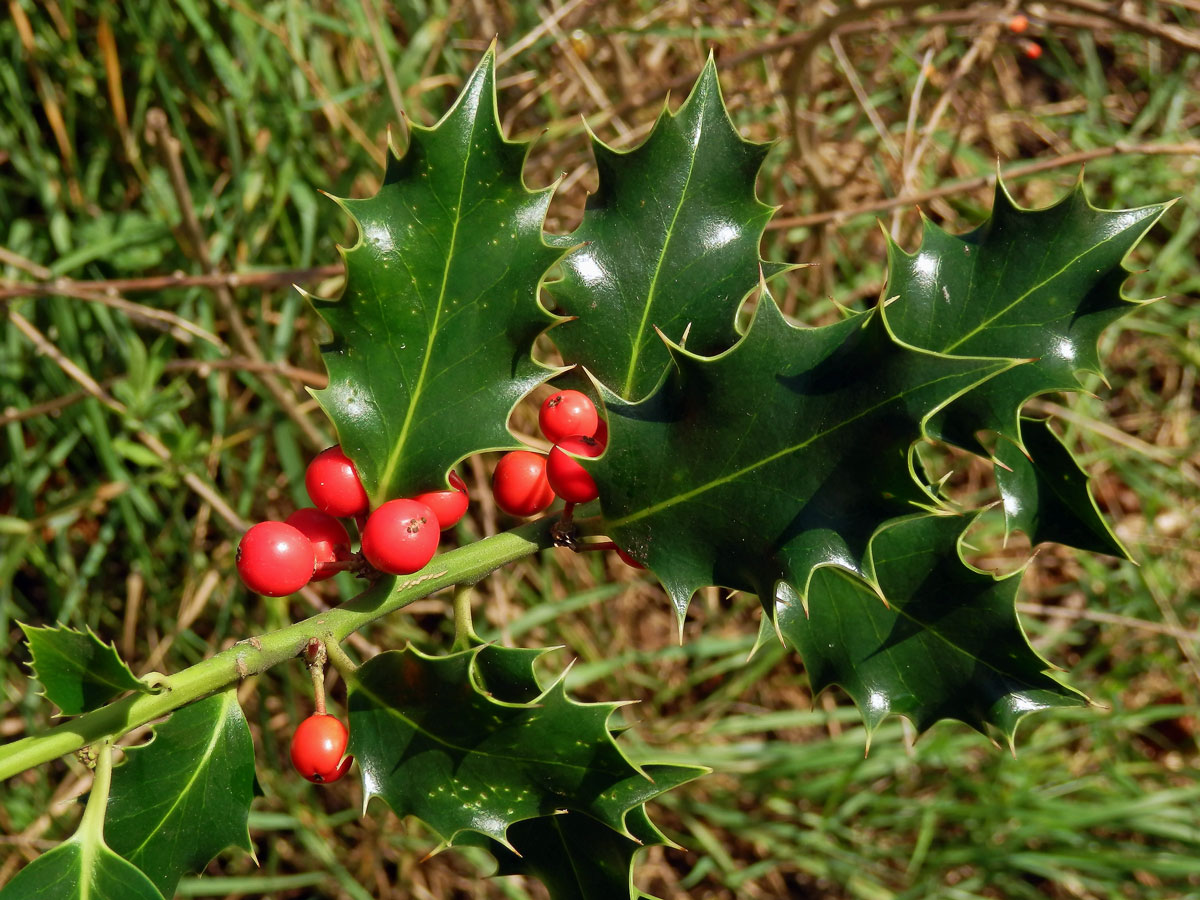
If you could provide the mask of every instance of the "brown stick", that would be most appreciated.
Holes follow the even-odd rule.
[[[840,224],[858,216],[887,210],[900,206],[921,204],[933,199],[956,194],[995,184],[997,175],[989,174],[951,182],[929,190],[904,196],[882,199],[848,207],[803,215],[779,218],[770,222],[766,227],[773,230],[819,225],[831,223]],[[1001,174],[1004,179],[1010,180],[1068,166],[1080,165],[1092,160],[1121,155],[1200,155],[1200,142],[1187,142],[1179,144],[1148,144],[1128,145],[1120,143],[1107,147],[1072,153],[1013,166]]]
[[[0,282],[0,300],[22,297],[54,295],[82,291],[98,293],[114,291],[120,293],[157,292],[173,288],[204,287],[212,288],[273,287],[316,282],[343,274],[344,267],[339,263],[319,267],[243,272],[214,272],[202,274],[189,274],[179,271],[170,274],[135,278],[78,281],[66,278],[55,278],[49,269],[38,267],[38,282]],[[0,262],[8,261],[9,251],[0,247]]]
[[[147,114],[147,136],[151,143],[159,146],[182,214],[184,231],[201,266],[211,275],[218,271],[209,254],[207,241],[195,212],[190,190],[183,168],[180,142],[171,134],[166,114],[161,109],[150,109]],[[298,408],[297,396],[289,386],[270,375],[262,377],[263,386],[279,406],[295,423],[311,448],[324,447],[328,441],[319,429]],[[244,354],[255,360],[264,360],[261,349],[243,318],[231,291],[227,285],[219,284],[214,287],[214,293],[223,314],[230,326],[236,343]]]

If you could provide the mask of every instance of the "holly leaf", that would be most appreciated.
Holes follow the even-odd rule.
[[[108,848],[99,837],[77,835],[40,856],[18,873],[0,892],[0,900],[163,900],[163,896],[143,872]]]
[[[614,741],[607,722],[619,703],[582,704],[567,697],[561,678],[530,702],[505,702],[485,693],[475,664],[481,649],[477,648],[435,658],[410,647],[377,655],[361,667],[349,687],[350,743],[348,750],[358,761],[367,799],[379,795],[398,815],[416,815],[449,845],[462,832],[473,831],[509,846],[508,830],[515,822],[567,810],[585,813],[627,838],[633,837],[624,823],[627,812],[658,792],[652,778],[628,761]],[[519,651],[523,657],[512,665],[492,668],[519,672],[527,665],[529,654]],[[490,655],[503,655],[507,648],[491,647]]]
[[[553,648],[513,648],[487,643],[481,643],[476,653],[471,673],[479,691],[499,701],[510,703],[532,703],[543,693],[534,667],[537,660],[553,650]]]
[[[1097,342],[1103,329],[1141,304],[1124,297],[1120,288],[1129,274],[1123,260],[1170,204],[1112,211],[1096,209],[1087,199],[1081,181],[1064,199],[1051,207],[1035,210],[1019,209],[1002,184],[998,184],[991,218],[966,235],[950,235],[926,219],[921,247],[912,256],[890,241],[887,296],[898,298],[889,309],[889,319],[897,336],[909,344],[945,354],[1031,359],[964,395],[930,423],[930,433],[974,452],[983,452],[975,433],[986,429],[1019,441],[1018,415],[1026,400],[1040,393],[1080,389],[1079,371],[1100,372]]]
[[[322,349],[330,386],[314,394],[335,425],[344,451],[354,462],[374,507],[387,499],[448,487],[447,471],[470,453],[519,446],[505,426],[513,406],[552,373],[531,359],[533,341],[552,319],[536,299],[541,278],[560,254],[542,241],[542,223],[554,188],[529,192],[521,177],[528,145],[506,141],[502,136],[496,110],[493,50],[487,52],[452,108],[433,129],[412,125],[411,143],[403,158],[391,158],[379,193],[368,199],[340,201],[359,227],[359,241],[344,253],[347,283],[339,301],[312,301],[334,336]]]
[[[179,708],[166,723],[156,726],[150,743],[126,750],[126,763],[114,769],[104,828],[113,849],[142,870],[165,896],[172,896],[183,873],[203,871],[211,859],[229,845],[252,851],[248,829],[248,815],[255,790],[254,755],[250,732],[234,691],[230,690]]]
[[[1007,530],[1020,529],[1028,535],[1032,544],[1055,542],[1085,550],[1130,559],[1128,552],[1103,518],[1089,489],[1089,479],[1047,421],[1026,418],[1021,420],[1021,445],[1005,440],[1000,441],[995,450],[997,484],[1002,496]]]
[[[584,461],[597,482],[604,520],[601,528],[660,578],[682,620],[692,593],[704,585],[720,585],[757,593],[770,614],[776,594],[802,601],[815,568],[836,566],[865,575],[861,562],[868,540],[883,522],[936,501],[913,476],[909,453],[929,416],[959,394],[1013,365],[1010,360],[950,358],[903,346],[890,333],[883,308],[823,328],[790,327],[765,289],[746,337],[726,353],[709,361],[673,346],[673,365],[656,391],[642,402],[630,403],[604,389],[611,435],[608,450],[598,459]]]
[[[872,538],[865,567],[871,583],[841,569],[823,568],[813,574],[807,613],[796,603],[776,602],[776,624],[782,637],[799,651],[816,692],[838,683],[854,698],[871,732],[891,713],[908,716],[922,732],[940,718],[958,719],[986,734],[995,728],[1011,742],[1022,718],[1044,708],[1086,706],[1086,698],[1044,674],[1049,665],[1029,646],[1014,611],[1020,572],[998,579],[968,567],[961,557],[958,545],[965,521],[958,516],[918,515],[888,523]]]
[[[111,644],[105,643],[89,629],[84,633],[66,626],[40,627],[20,624],[32,656],[31,668],[35,677],[43,686],[43,694],[60,709],[63,715],[78,715],[101,707],[117,696],[128,691],[151,692],[151,688],[135,676]]]
[[[575,232],[556,241],[563,247],[580,245],[561,262],[562,277],[548,286],[561,315],[573,317],[550,333],[566,361],[581,364],[625,399],[640,398],[656,385],[670,358],[655,329],[702,356],[722,352],[736,341],[735,315],[744,297],[757,285],[761,266],[770,274],[784,268],[759,259],[759,242],[773,209],[756,199],[755,180],[769,146],[743,140],[729,119],[722,99],[715,65],[711,55],[688,98],[674,115],[664,109],[648,138],[637,148],[622,154],[592,136],[600,187],[588,200],[582,222]]]
[[[552,900],[614,900],[621,897],[641,900],[649,897],[633,885],[633,868],[636,856],[644,847],[670,843],[650,820],[643,804],[628,812],[626,822],[631,836],[625,836],[584,814],[573,812],[535,818],[516,823],[508,830],[511,849],[494,841],[488,841],[488,848],[498,861],[497,875],[523,875],[536,878],[546,886]],[[697,777],[696,770],[670,766],[648,766],[647,771],[654,779],[658,794]]]

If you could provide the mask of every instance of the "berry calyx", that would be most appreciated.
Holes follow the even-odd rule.
[[[429,506],[412,499],[395,499],[382,504],[369,516],[362,534],[361,547],[364,555],[375,568],[390,574],[408,574],[423,568],[433,557],[439,543],[439,527],[437,518]]]
[[[576,436],[564,439],[550,451],[546,468],[547,478],[555,493],[569,503],[585,503],[595,499],[598,495],[597,487],[592,477],[574,457],[596,457],[604,450],[603,446],[593,438]]]
[[[508,514],[519,517],[531,516],[546,510],[554,501],[555,495],[546,477],[546,456],[529,451],[519,450],[508,453],[499,461],[493,474],[492,489],[496,504]]]
[[[336,517],[352,517],[365,514],[369,507],[368,497],[352,462],[343,452],[340,446],[335,445],[319,453],[308,466],[305,476],[306,489],[315,507],[324,512]]]
[[[345,755],[348,738],[348,730],[342,722],[332,715],[317,713],[300,722],[292,739],[290,753],[293,765],[304,778],[315,783],[332,783],[343,777],[350,768],[353,758]]]
[[[316,570],[311,580],[320,581],[331,577],[337,572],[333,568],[322,572],[322,567],[330,563],[342,561],[351,558],[351,539],[346,529],[338,519],[315,508],[309,507],[297,510],[285,519],[285,523],[299,530],[312,544],[315,557]]]
[[[539,412],[539,426],[544,436],[554,444],[560,443],[563,439],[574,436],[594,436],[599,420],[595,406],[587,396],[579,391],[567,389],[557,392],[545,400]]]
[[[440,529],[444,531],[452,527],[460,521],[468,508],[469,500],[465,484],[455,472],[451,471],[449,478],[453,490],[433,491],[417,495],[413,499],[428,506],[436,516]]]
[[[253,525],[243,536],[239,544],[236,557],[236,567],[243,583],[251,590],[267,596],[283,596],[293,593],[306,585],[313,576],[316,562],[315,552],[311,541],[297,528],[284,522],[268,521]]]

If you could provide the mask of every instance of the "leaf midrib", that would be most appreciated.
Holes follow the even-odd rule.
[[[474,747],[464,747],[453,743],[439,735],[424,728],[404,714],[359,679],[357,687],[383,710],[409,727],[416,733],[448,749],[475,756],[527,764],[532,763],[582,771],[596,771],[595,765],[581,765],[561,759],[548,759],[496,753],[491,751],[480,750]],[[624,773],[605,769],[606,774],[624,778]],[[531,707],[518,705],[513,709],[527,709]]]
[[[621,527],[655,514],[736,480],[787,455],[797,452],[892,403],[904,396],[905,391],[892,395],[827,429],[816,433],[799,443],[784,448],[727,475],[719,477],[688,491],[619,518],[607,521],[608,527]],[[930,387],[944,381],[963,377],[967,372],[953,372],[917,385],[913,389]]]
[[[630,359],[622,394],[627,399],[632,399],[631,394],[634,382],[643,339],[649,320],[650,310],[654,302],[658,279],[674,233],[679,214],[685,204],[699,150],[698,136],[693,136],[687,176],[670,224],[650,282],[640,322],[632,343]],[[701,117],[696,134],[703,131],[703,117]]]
[[[130,857],[140,854],[159,830],[171,817],[179,807],[183,797],[190,792],[193,785],[199,777],[202,770],[206,770],[217,742],[217,738],[223,731],[223,727],[214,727],[210,738],[201,758],[203,764],[194,767],[191,775],[183,787],[176,792],[174,800],[163,815],[159,819],[156,827],[147,831],[147,835],[143,842],[130,852]],[[218,722],[223,722],[229,708],[232,695],[228,692],[222,695],[223,704],[218,717]]]
[[[922,631],[936,639],[961,656],[992,671],[995,675],[1010,682],[1022,682],[1032,690],[1039,689],[1037,685],[1032,684],[1026,678],[1002,670],[995,664],[977,655],[944,633],[937,625],[926,621],[910,613],[904,605],[892,603],[892,608],[897,614],[920,627]],[[883,562],[889,565],[902,562],[906,559],[925,555],[925,551],[920,550],[905,554],[889,557]],[[998,579],[995,585],[1001,585],[1004,579]],[[1032,647],[1029,647],[1030,652],[1036,654]],[[839,575],[849,576],[839,571]]]
[[[455,251],[459,226],[463,218],[463,201],[467,179],[467,171],[473,154],[474,140],[479,118],[479,97],[477,96],[472,112],[471,126],[466,151],[464,155],[458,195],[455,206],[451,237],[429,337],[418,375],[399,435],[390,453],[376,489],[379,496],[373,498],[376,505],[389,493],[390,482],[401,457],[424,385],[438,334],[450,272],[455,259]]]
[[[950,353],[990,326],[997,320],[1025,301],[1034,293],[1061,276],[1087,256],[1103,246],[1123,235],[1127,229],[1122,229],[1091,246],[1045,278],[1033,285],[1007,305],[978,323],[975,327],[941,350],[944,353]]]

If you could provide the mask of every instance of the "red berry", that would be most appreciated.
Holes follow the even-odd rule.
[[[392,574],[408,574],[423,568],[433,557],[439,542],[438,520],[429,506],[411,499],[397,499],[386,502],[370,514],[362,534],[361,548],[368,561],[378,570]]]
[[[597,428],[592,437],[600,446],[602,450],[607,447],[608,439],[608,427],[605,420],[600,419],[598,423]]]
[[[453,470],[448,478],[454,489],[428,492],[418,495],[413,499],[428,506],[434,513],[438,521],[440,529],[444,531],[452,527],[460,521],[469,506],[469,499],[464,482]]]
[[[287,517],[285,523],[294,527],[307,537],[313,546],[317,566],[351,558],[351,540],[346,529],[338,519],[317,509],[310,507],[297,510]],[[313,581],[324,580],[333,576],[336,572],[332,571],[314,573]]]
[[[1042,46],[1035,41],[1028,40],[1023,42],[1023,51],[1025,56],[1031,60],[1036,60],[1040,58],[1043,52]]]
[[[593,438],[576,436],[564,439],[551,450],[546,467],[547,477],[554,492],[569,503],[585,503],[595,499],[598,495],[596,484],[590,475],[573,456],[596,457],[603,451],[603,447]]]
[[[599,420],[595,407],[589,398],[581,392],[567,389],[555,393],[544,402],[539,413],[539,426],[545,437],[554,444],[558,444],[565,438],[578,435],[591,436],[595,433]]]
[[[284,596],[295,592],[307,584],[313,576],[316,558],[312,543],[302,532],[292,525],[276,521],[267,521],[252,526],[243,536],[239,544],[236,557],[236,566],[243,583],[250,589],[266,596]]]
[[[308,466],[305,476],[306,489],[315,506],[322,511],[337,517],[352,517],[365,514],[369,507],[369,501],[353,463],[345,456],[340,447],[335,445],[319,453]]]
[[[1010,19],[1008,25],[1010,31],[1015,34],[1022,34],[1029,28],[1029,20],[1024,14],[1017,14]]]
[[[352,757],[344,756],[348,740],[348,731],[344,724],[334,716],[326,714],[315,714],[302,721],[297,728],[292,740],[290,753],[293,765],[304,778],[315,783],[330,783],[338,780],[346,774],[352,762]]]
[[[529,451],[520,450],[508,453],[497,463],[492,482],[493,495],[498,506],[511,515],[520,517],[531,516],[543,511],[553,503],[555,495],[546,478],[546,456]]]

